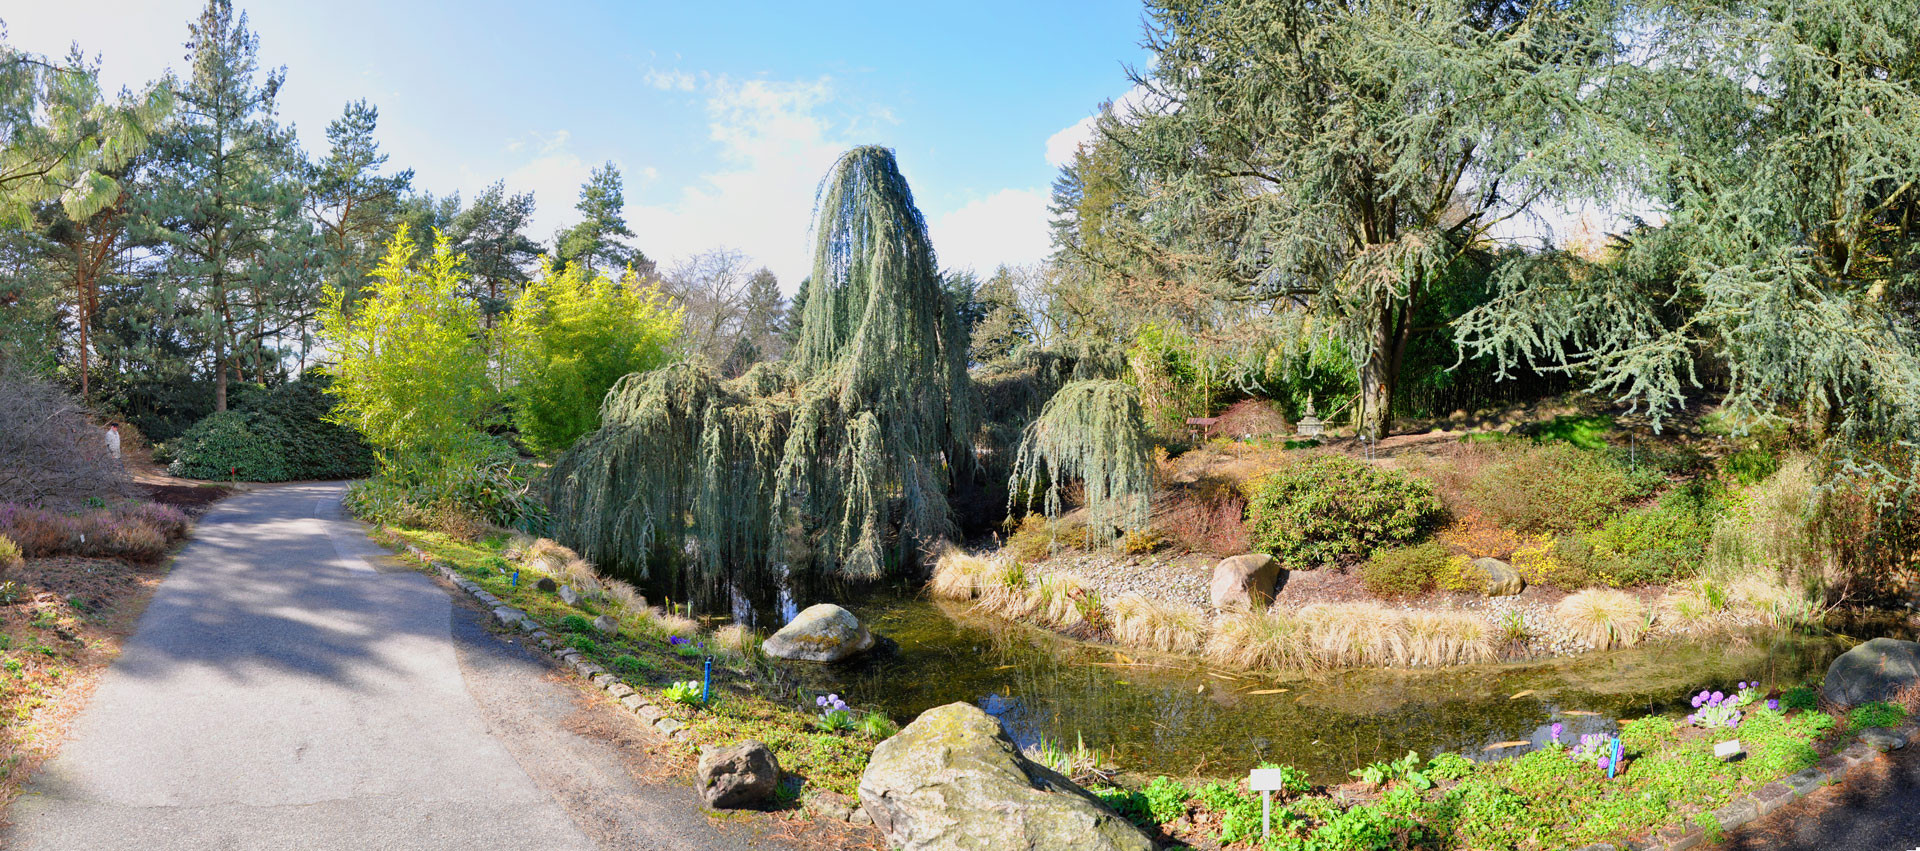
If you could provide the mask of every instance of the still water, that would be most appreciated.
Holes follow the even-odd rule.
[[[841,601],[890,644],[866,660],[835,666],[795,664],[804,685],[837,692],[851,705],[884,711],[903,725],[927,708],[962,700],[997,714],[1023,746],[1041,738],[1103,749],[1120,768],[1150,774],[1232,776],[1266,760],[1300,766],[1321,782],[1343,781],[1350,768],[1416,751],[1425,756],[1452,750],[1480,760],[1524,753],[1529,747],[1490,747],[1515,740],[1544,744],[1551,723],[1564,723],[1563,738],[1614,730],[1614,720],[1655,713],[1684,714],[1689,696],[1703,689],[1729,690],[1743,679],[1784,688],[1816,678],[1852,641],[1834,636],[1776,635],[1677,643],[1539,662],[1416,670],[1359,670],[1280,678],[1209,669],[1189,659],[1163,657],[1070,640],[1055,634],[968,611],[966,605],[883,592]]]

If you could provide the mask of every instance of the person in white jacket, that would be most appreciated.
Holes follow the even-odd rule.
[[[109,453],[117,462],[121,457],[121,438],[117,423],[110,423],[106,429],[104,437]]]

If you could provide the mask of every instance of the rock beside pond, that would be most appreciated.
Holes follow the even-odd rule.
[[[1215,566],[1209,592],[1212,604],[1216,611],[1265,609],[1272,602],[1283,571],[1271,555],[1262,553],[1234,556],[1223,560]]]
[[[696,784],[707,804],[717,809],[735,809],[761,804],[773,796],[780,778],[780,769],[776,758],[766,745],[756,740],[748,740],[729,747],[702,747],[696,772]]]
[[[805,661],[836,662],[862,653],[874,647],[875,638],[851,612],[837,605],[822,603],[807,608],[762,644],[763,651],[776,658]]]
[[[940,849],[1060,849],[1064,851],[1150,851],[1154,845],[1142,832],[1067,778],[1024,757],[996,720],[969,703],[954,703],[929,710],[876,748],[858,786],[862,806],[894,848],[916,851]]]
[[[1487,597],[1496,597],[1518,595],[1525,589],[1525,580],[1507,563],[1496,558],[1483,557],[1474,559],[1469,566],[1470,574],[1482,587]]]
[[[1842,706],[1852,706],[1869,702],[1890,700],[1903,688],[1920,682],[1920,642],[1902,641],[1889,638],[1875,638],[1851,649],[1834,660],[1830,665],[1823,684],[1823,693],[1829,701]]]

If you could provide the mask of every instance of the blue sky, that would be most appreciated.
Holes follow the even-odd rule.
[[[1144,65],[1139,0],[931,3],[735,3],[491,2],[398,4],[342,0],[322,3],[239,3],[260,38],[262,65],[288,67],[280,114],[296,124],[309,151],[324,146],[323,127],[350,100],[365,97],[381,109],[380,138],[393,166],[414,168],[419,189],[469,196],[495,179],[537,194],[539,238],[572,221],[577,188],[592,167],[610,158],[625,172],[628,213],[640,248],[665,264],[707,248],[734,247],[775,270],[790,293],[807,266],[809,213],[817,183],[836,154],[853,144],[880,143],[896,149],[946,267],[1033,262],[1046,254],[1047,188],[1099,102],[1128,90],[1124,67]],[[101,57],[103,78],[111,86],[136,84],[183,65],[187,21],[201,8],[196,0],[129,2],[0,0],[8,41],[28,51],[63,55],[72,42]]]

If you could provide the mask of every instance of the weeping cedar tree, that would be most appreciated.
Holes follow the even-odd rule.
[[[645,579],[664,579],[688,594],[712,600],[730,585],[765,589],[771,577],[873,579],[900,568],[952,538],[956,528],[950,497],[977,476],[978,392],[966,370],[968,341],[938,272],[924,222],[888,149],[862,146],[843,155],[829,175],[818,202],[815,255],[795,346],[787,362],[757,364],[738,379],[722,380],[705,364],[683,363],[625,377],[610,390],[602,407],[602,427],[557,460],[546,483],[556,536],[592,559]],[[1056,475],[1080,474],[1089,455],[1063,436],[1032,449]]]
[[[1590,378],[1593,389],[1645,406],[1655,424],[1682,405],[1702,366],[1725,379],[1725,409],[1745,426],[1795,413],[1843,459],[1862,460],[1852,449],[1868,443],[1920,439],[1920,358],[1916,357],[1915,297],[1920,295],[1920,17],[1917,0],[1762,0],[1661,9],[1647,50],[1666,59],[1637,74],[1625,124],[1647,128],[1671,144],[1648,146],[1656,179],[1640,190],[1666,210],[1668,223],[1627,234],[1609,259],[1594,265],[1559,254],[1535,258],[1546,274],[1505,276],[1494,300],[1461,319],[1455,331],[1465,351],[1496,354],[1503,368],[1521,361]]]
[[[1361,375],[1361,428],[1376,437],[1387,432],[1396,380],[1418,310],[1441,278],[1494,237],[1497,227],[1547,199],[1601,193],[1613,180],[1603,151],[1612,126],[1595,109],[1614,83],[1607,72],[1617,50],[1618,4],[1606,1],[1526,2],[1423,0],[1309,2],[1305,0],[1161,0],[1149,4],[1148,44],[1157,56],[1150,73],[1135,78],[1147,95],[1137,110],[1103,115],[1102,132],[1119,146],[1135,179],[1124,204],[1139,224],[1130,248],[1150,256],[1148,266],[1211,288],[1226,303],[1302,304],[1340,332]]]

